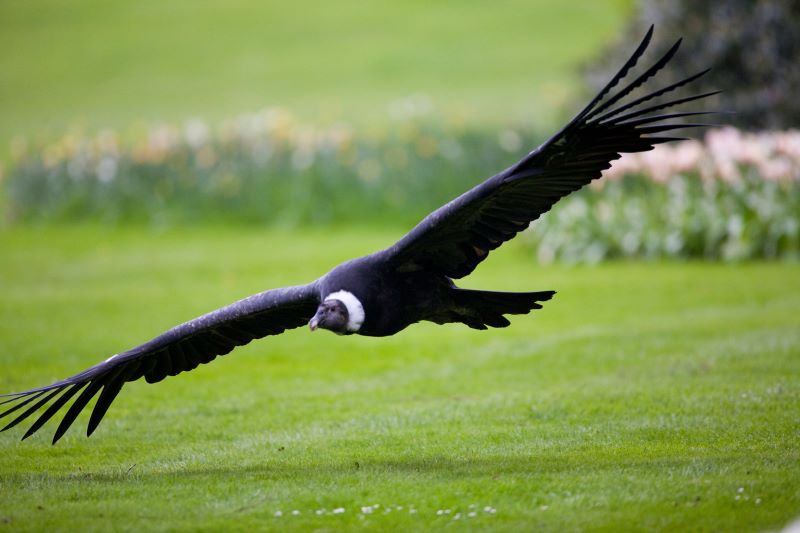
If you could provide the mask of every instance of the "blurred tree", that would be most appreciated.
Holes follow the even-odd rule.
[[[711,65],[712,71],[694,85],[698,92],[720,89],[725,90],[717,101],[720,109],[735,111],[735,115],[725,118],[724,122],[749,130],[770,129],[784,129],[800,126],[800,0],[639,0],[623,38],[602,54],[600,61],[587,69],[588,83],[594,88],[601,86],[631,52],[631,47],[646,31],[651,24],[655,24],[654,49],[665,50],[678,37],[684,37],[681,51],[659,77],[665,85]]]

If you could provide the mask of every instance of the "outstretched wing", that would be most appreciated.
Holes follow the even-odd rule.
[[[673,123],[675,118],[706,114],[710,112],[685,112],[657,114],[661,110],[711,96],[717,92],[692,95],[655,104],[646,102],[676,90],[705,74],[707,70],[625,103],[619,103],[665,66],[677,51],[681,41],[677,41],[663,57],[621,89],[612,94],[612,90],[628,75],[648,46],[653,30],[652,25],[642,42],[624,66],[592,101],[560,131],[514,165],[489,179],[430,214],[397,243],[382,253],[398,271],[430,270],[455,278],[465,277],[495,249],[512,238],[549,209],[561,198],[599,177],[621,153],[649,151],[657,144],[680,138],[659,135],[667,130],[705,125]]]
[[[100,393],[91,415],[86,436],[94,431],[124,384],[143,378],[150,384],[192,369],[255,339],[270,335],[277,335],[288,329],[296,328],[308,322],[314,314],[320,300],[315,282],[308,285],[269,290],[249,297],[177,326],[146,343],[111,357],[76,375],[46,386],[4,396],[11,398],[1,402],[8,405],[0,418],[23,410],[0,431],[8,430],[49,405],[23,436],[23,440],[35,432],[78,393],[78,397],[71,405],[55,432],[53,443],[57,442],[92,398]]]

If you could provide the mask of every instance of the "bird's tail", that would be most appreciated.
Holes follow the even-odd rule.
[[[543,306],[540,303],[551,299],[556,291],[522,292],[523,293],[485,291],[454,288],[452,294],[453,300],[458,318],[457,322],[462,322],[472,328],[477,329],[486,329],[490,327],[501,328],[511,324],[504,314],[526,314],[535,309],[539,309]]]

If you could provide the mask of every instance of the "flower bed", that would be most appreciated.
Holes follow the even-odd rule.
[[[703,141],[687,141],[661,146],[650,152],[624,155],[594,186],[570,196],[532,226],[536,230],[526,234],[529,243],[534,246],[541,261],[593,262],[612,257],[690,257],[732,260],[755,258],[797,257],[800,252],[800,131],[746,134],[730,128],[708,131]]]
[[[273,109],[224,121],[213,129],[197,119],[180,126],[163,124],[132,132],[103,131],[93,137],[71,133],[53,142],[32,145],[20,140],[13,143],[11,164],[2,183],[6,191],[6,218],[12,222],[88,219],[174,224],[207,221],[281,223],[382,222],[412,224],[433,209],[510,164],[535,142],[533,133],[514,130],[485,133],[430,114],[423,101],[410,100],[395,106],[396,121],[383,129],[356,131],[345,124],[322,128],[301,124],[285,111]],[[732,129],[710,130],[702,141],[677,142],[650,152],[622,157],[593,187],[570,196],[539,221],[525,237],[542,261],[558,260],[592,262],[611,257],[699,257],[719,259],[796,256],[800,247],[800,131],[745,134]]]

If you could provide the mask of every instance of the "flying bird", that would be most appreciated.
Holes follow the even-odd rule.
[[[461,323],[475,329],[500,328],[510,325],[507,315],[527,314],[555,295],[554,290],[516,293],[461,289],[452,281],[467,276],[496,249],[529,226],[561,198],[599,177],[621,153],[650,151],[657,144],[680,139],[662,134],[671,130],[706,125],[681,123],[674,120],[710,111],[659,112],[665,109],[705,98],[717,92],[658,99],[700,78],[707,70],[638,97],[630,96],[668,63],[680,46],[680,39],[661,57],[637,76],[628,75],[647,49],[653,33],[652,26],[627,62],[590,103],[553,136],[517,162],[431,213],[391,247],[367,256],[347,261],[309,284],[261,292],[177,326],[143,344],[114,355],[80,373],[46,386],[6,395],[4,416],[16,415],[2,430],[10,429],[35,414],[39,415],[22,438],[31,436],[75,397],[54,433],[53,444],[59,440],[89,402],[99,394],[88,421],[87,436],[93,433],[125,383],[144,378],[149,384],[191,370],[254,340],[308,324],[309,330],[325,329],[341,335],[390,336],[417,322]]]

